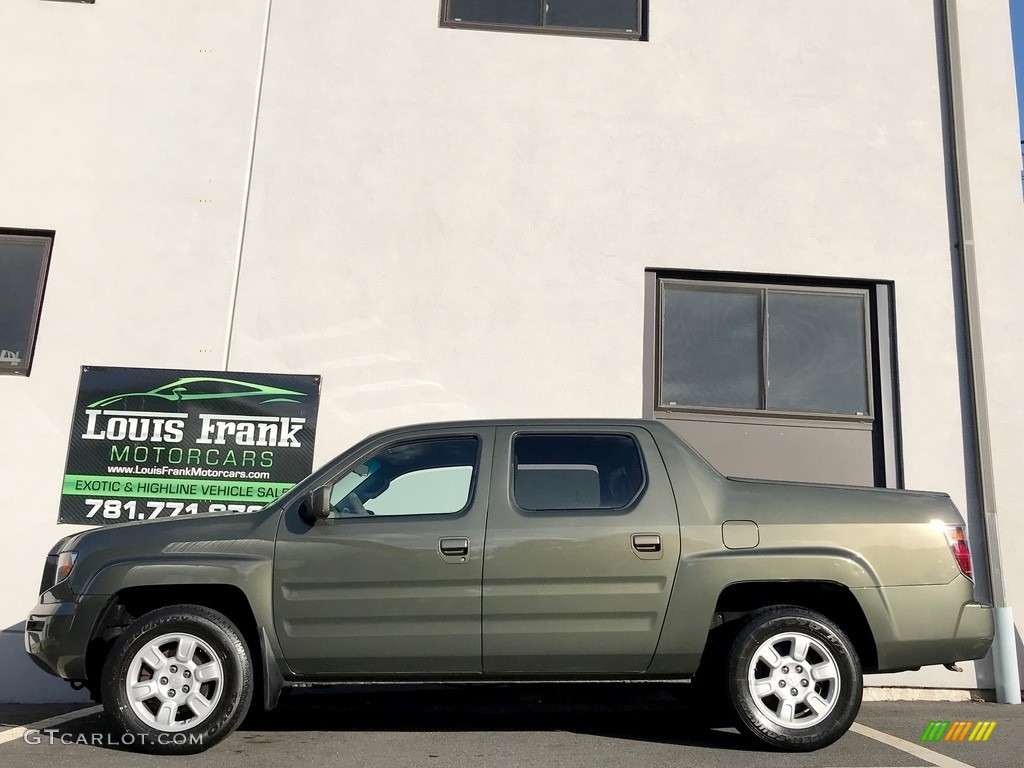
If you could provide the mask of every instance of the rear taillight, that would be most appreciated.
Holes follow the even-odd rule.
[[[946,526],[944,530],[947,542],[955,560],[962,574],[973,581],[973,575],[971,557],[966,530],[963,526]]]

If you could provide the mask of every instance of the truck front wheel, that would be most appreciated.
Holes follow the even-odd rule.
[[[157,754],[189,754],[202,751],[224,738],[235,729],[246,713],[252,697],[253,673],[247,646],[233,623],[220,613],[199,605],[176,605],[150,612],[138,619],[118,638],[107,657],[102,676],[103,703],[108,716],[121,731],[124,745]]]
[[[854,722],[861,703],[863,686],[861,667],[852,643],[838,627],[818,613],[797,606],[776,606],[753,613],[738,633],[729,651],[728,680],[730,699],[741,730],[770,745],[785,751],[810,751],[827,746],[841,737]]]

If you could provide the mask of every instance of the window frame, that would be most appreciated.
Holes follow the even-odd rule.
[[[635,0],[637,8],[638,29],[632,32],[583,27],[553,26],[545,26],[543,17],[540,25],[507,24],[498,22],[460,21],[451,18],[450,10],[451,0],[441,0],[439,25],[444,28],[467,29],[553,35],[587,37],[647,42],[648,38],[647,34],[648,22],[648,0]],[[545,8],[541,13],[547,13]]]
[[[0,366],[0,375],[19,376],[27,377],[31,375],[31,370],[35,355],[35,350],[41,318],[42,306],[47,282],[55,236],[55,230],[45,230],[10,228],[0,228],[0,241],[33,241],[46,240],[46,247],[41,262],[25,345],[25,357],[18,366],[10,367]]]
[[[518,513],[527,516],[581,515],[621,514],[629,512],[636,507],[646,494],[650,478],[643,449],[635,434],[616,430],[612,431],[561,431],[522,429],[513,432],[510,437],[508,459],[507,493],[510,508]],[[563,509],[531,509],[523,507],[517,501],[515,491],[515,475],[517,465],[515,447],[516,441],[520,436],[539,437],[620,437],[629,439],[636,451],[641,471],[641,482],[637,490],[627,503],[617,507],[583,507]]]
[[[870,424],[874,421],[875,365],[872,342],[872,313],[871,290],[865,287],[745,280],[697,279],[659,276],[657,286],[655,369],[653,409],[664,412],[717,414],[759,418],[807,419]],[[857,296],[862,300],[864,328],[865,401],[867,410],[863,415],[828,411],[771,409],[767,408],[768,392],[768,335],[767,308],[769,292],[796,295],[816,295]],[[670,286],[683,286],[693,289],[732,291],[759,291],[759,372],[758,393],[761,408],[746,408],[733,406],[671,405],[663,399],[665,339],[665,294]]]
[[[362,453],[351,462],[347,462],[341,470],[333,474],[322,486],[333,490],[335,484],[361,464],[384,452],[397,447],[422,443],[472,439],[476,444],[476,453],[474,459],[466,503],[461,509],[452,512],[399,515],[382,515],[330,516],[320,521],[329,524],[335,524],[352,522],[391,521],[422,519],[454,518],[465,515],[474,505],[478,488],[484,441],[482,435],[475,433],[435,435],[401,439],[379,445],[368,452]]]

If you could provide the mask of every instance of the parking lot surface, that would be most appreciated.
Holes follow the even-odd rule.
[[[731,728],[705,721],[700,703],[663,687],[647,685],[604,685],[600,686],[515,686],[413,689],[403,688],[362,688],[290,694],[277,710],[249,723],[209,751],[186,758],[145,756],[124,748],[100,711],[55,725],[44,721],[72,708],[0,706],[0,764],[20,768],[114,768],[182,763],[213,768],[267,768],[305,764],[340,766],[427,766],[434,768],[471,765],[480,768],[632,766],[704,766],[727,768],[900,768],[904,766],[937,766],[941,768],[1018,768],[1023,764],[1024,708],[984,703],[865,702],[853,730],[829,748],[805,755],[764,751]],[[922,734],[931,721],[997,722],[986,742],[921,742]]]

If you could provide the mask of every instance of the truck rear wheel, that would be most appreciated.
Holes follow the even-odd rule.
[[[247,646],[233,623],[220,613],[199,605],[176,605],[147,613],[137,620],[118,638],[107,657],[102,676],[103,703],[106,713],[122,731],[123,744],[154,754],[190,754],[202,751],[223,739],[235,729],[245,715],[252,697],[253,673]]]
[[[740,729],[767,744],[786,751],[810,751],[827,746],[844,735],[856,718],[862,698],[863,683],[860,663],[852,644],[842,631],[821,614],[795,606],[776,606],[755,612],[740,630],[731,647],[728,660],[728,681],[730,698]]]

